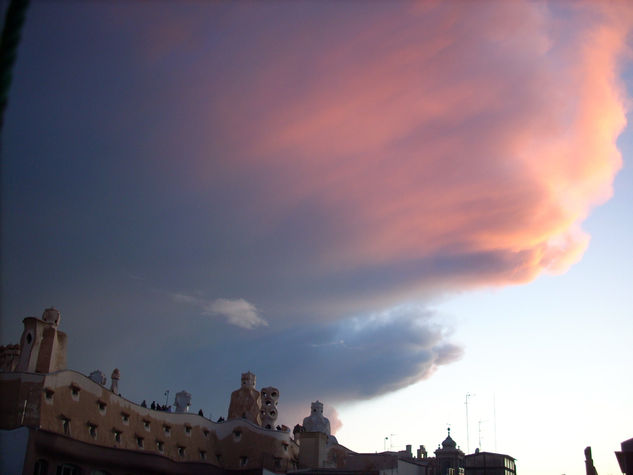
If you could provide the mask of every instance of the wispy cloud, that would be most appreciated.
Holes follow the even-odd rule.
[[[332,346],[340,345],[344,345],[346,343],[342,340],[337,340],[339,341],[333,341],[321,343],[311,343],[310,346],[316,348]]]
[[[174,301],[188,304],[196,306],[201,309],[201,314],[211,316],[216,316],[224,318],[229,324],[250,330],[262,326],[268,326],[268,322],[260,316],[258,310],[254,305],[242,298],[236,299],[230,299],[220,298],[212,300],[208,300],[198,297],[181,293],[173,293],[171,295]]]
[[[237,299],[233,300],[220,298],[210,302],[205,307],[205,314],[210,315],[218,315],[226,318],[229,323],[243,328],[250,329],[260,326],[267,326],[268,324],[263,318],[259,316],[258,312],[255,306],[243,299]]]

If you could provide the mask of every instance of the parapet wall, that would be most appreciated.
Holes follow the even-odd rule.
[[[65,370],[45,375],[26,373],[0,374],[3,395],[9,393],[19,395],[0,405],[2,428],[11,429],[20,425],[20,404],[25,394],[30,395],[27,405],[25,425],[30,425],[70,438],[91,444],[145,452],[167,457],[175,461],[202,462],[229,469],[241,469],[266,467],[272,469],[293,469],[296,465],[299,449],[290,432],[265,429],[247,420],[235,419],[217,423],[196,414],[163,412],[142,407],[112,392],[107,388],[72,370]]]

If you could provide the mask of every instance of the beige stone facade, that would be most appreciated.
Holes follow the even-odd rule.
[[[114,393],[79,373],[69,370],[63,370],[55,373],[39,374],[14,372],[0,374],[0,429],[13,429],[23,426],[32,427],[91,445],[141,452],[167,458],[175,462],[199,462],[226,469],[266,468],[283,472],[298,467],[299,448],[290,432],[265,429],[245,419],[234,419],[217,423],[196,414],[163,412],[142,407]]]
[[[113,371],[113,385],[108,389],[101,378],[90,378],[77,372],[60,367],[66,363],[66,335],[58,330],[59,314],[47,308],[43,319],[32,317],[24,318],[24,331],[22,335],[17,364],[7,364],[4,372],[0,373],[0,429],[9,431],[23,427],[46,433],[64,447],[73,441],[87,446],[121,450],[129,458],[131,452],[143,455],[142,459],[153,456],[169,460],[171,464],[194,464],[228,470],[267,469],[283,473],[298,467],[299,448],[291,431],[262,428],[259,420],[261,404],[259,392],[254,389],[255,375],[246,372],[242,387],[233,393],[231,404],[240,416],[217,423],[197,414],[166,412],[143,407],[118,395],[116,390],[119,374],[118,370]],[[242,417],[245,412],[250,417]]]

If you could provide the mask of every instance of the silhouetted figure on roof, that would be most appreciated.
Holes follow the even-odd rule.
[[[156,410],[156,404],[154,400],[151,404],[151,406],[150,406],[152,410]]]
[[[147,405],[145,400],[143,400],[141,404],[141,407],[147,408]]]
[[[203,416],[204,418],[204,415],[202,409],[200,409],[198,413],[199,416]]]

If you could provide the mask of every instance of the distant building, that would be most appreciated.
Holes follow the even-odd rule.
[[[446,438],[442,443],[440,448],[435,451],[436,461],[438,471],[437,472],[438,475],[464,475],[464,452],[459,449],[456,443],[450,436],[450,428],[448,428],[448,434]]]
[[[621,451],[616,451],[615,454],[619,464],[621,470],[623,474],[629,475],[633,475],[633,437],[621,443]]]
[[[516,468],[515,459],[509,455],[487,452],[480,452],[477,448],[476,453],[464,456],[464,465],[465,475],[516,475]]]

